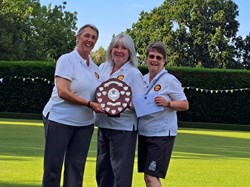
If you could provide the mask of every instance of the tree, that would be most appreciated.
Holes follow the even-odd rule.
[[[106,52],[104,48],[103,47],[99,47],[96,51],[92,52],[91,53],[91,57],[95,63],[99,64],[104,62],[106,59]]]
[[[1,53],[0,55],[1,59],[5,60],[12,59],[22,59],[25,55],[25,43],[22,39],[25,35],[27,28],[25,24],[25,20],[27,20],[27,15],[30,9],[26,5],[21,3],[22,2],[15,0],[11,1],[3,0],[5,1],[0,1],[0,11],[1,33],[0,39],[1,47]],[[18,11],[16,7],[18,7],[19,6],[23,8]]]
[[[149,13],[141,12],[139,21],[133,24],[131,29],[127,29],[126,32],[134,38],[136,47],[140,55],[142,55],[145,59],[145,49],[148,44],[156,40],[162,41],[168,47],[168,65],[198,67],[196,66],[211,68],[232,68],[237,62],[234,58],[234,47],[231,43],[235,37],[238,30],[239,22],[235,19],[238,14],[238,6],[231,0],[166,0],[160,7],[156,7]]]
[[[243,65],[245,69],[250,69],[250,33],[244,38],[244,40],[242,36],[238,36],[238,37],[234,39],[235,47],[236,45],[235,56],[237,61]]]
[[[75,36],[77,12],[71,13],[65,10],[67,2],[65,2],[61,5],[51,8],[51,4],[47,7],[40,4],[39,0],[4,0],[0,2],[0,19],[1,25],[5,25],[5,28],[1,27],[0,44],[5,44],[0,47],[1,51],[0,58],[2,60],[56,60],[60,55],[73,49],[75,45]]]
[[[244,40],[244,44],[243,59],[243,63],[246,69],[250,69],[250,33],[249,33]]]

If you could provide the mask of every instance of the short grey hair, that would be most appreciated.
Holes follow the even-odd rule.
[[[150,44],[149,44],[147,48],[146,55],[147,57],[150,51],[155,50],[162,55],[165,60],[166,60],[167,56],[167,50],[166,46],[162,43],[158,41],[155,42]]]
[[[127,34],[123,33],[121,33],[112,38],[112,40],[107,50],[106,57],[107,62],[114,63],[112,59],[112,55],[111,52],[114,46],[119,42],[120,42],[128,49],[129,53],[129,59],[131,64],[135,67],[137,67],[139,63],[138,64],[138,59],[137,57],[135,48],[133,39]]]
[[[90,27],[91,28],[97,32],[97,40],[99,36],[99,31],[97,27],[95,25],[91,24],[86,24],[82,26],[78,31],[76,35],[76,37],[81,35],[83,32],[83,31],[86,27]]]

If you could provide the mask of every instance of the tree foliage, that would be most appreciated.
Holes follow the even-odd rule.
[[[236,50],[235,55],[236,53],[236,58],[237,62],[242,63],[246,69],[250,69],[250,33],[244,38],[244,40],[242,36],[239,36],[234,39],[235,47],[236,45]]]
[[[104,48],[103,47],[99,47],[96,51],[92,52],[91,53],[91,57],[95,63],[99,64],[105,62],[106,60],[106,52]]]
[[[138,22],[133,24],[131,29],[127,29],[126,32],[131,35],[134,39],[136,47],[142,59],[145,59],[145,53],[146,47],[149,43],[157,40],[163,42],[168,47],[168,66],[187,66],[196,67],[219,68],[238,68],[242,65],[235,59],[237,48],[233,42],[235,40],[239,25],[239,24],[235,17],[239,15],[238,6],[231,0],[167,0],[160,6],[155,8],[149,13],[142,11]],[[249,53],[245,53],[244,59],[249,59]],[[244,41],[245,45],[244,49],[246,49],[248,38]]]
[[[133,27],[124,31],[132,36],[141,61],[145,61],[145,51],[148,44],[156,40],[161,41],[168,47],[168,66],[185,66],[215,68],[243,68],[250,69],[250,32],[248,36],[235,36],[238,30],[239,24],[236,18],[239,14],[238,7],[232,0],[165,0],[161,6],[155,8],[149,12],[141,11],[139,20],[131,26]],[[40,0],[0,0],[0,60],[55,60],[62,54],[71,51],[75,45],[75,36],[77,16],[77,12],[70,12],[66,11],[66,2],[52,8],[51,3],[48,7],[40,5]],[[106,51],[101,47],[91,54],[95,62],[100,63],[105,61],[105,55]]]
[[[0,51],[1,49],[0,58],[2,60],[49,60],[57,59],[61,54],[72,50],[75,45],[75,36],[77,13],[75,12],[72,13],[65,10],[67,2],[63,2],[63,5],[58,5],[53,8],[52,9],[51,4],[47,7],[40,4],[39,0],[2,0],[0,3]]]

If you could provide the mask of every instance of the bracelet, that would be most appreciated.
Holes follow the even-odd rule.
[[[171,107],[171,102],[169,100],[169,106],[167,107]]]
[[[89,109],[90,107],[91,109],[90,105],[91,101],[88,101],[87,105]]]

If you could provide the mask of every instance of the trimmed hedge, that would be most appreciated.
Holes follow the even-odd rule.
[[[202,68],[176,67],[167,67],[168,71],[177,77],[181,81],[190,104],[190,110],[185,112],[179,112],[179,121],[194,122],[222,123],[235,124],[246,124],[250,125],[250,87],[250,71],[244,70],[207,69]],[[44,106],[48,100],[52,92],[55,63],[51,62],[33,62],[0,62],[0,88],[1,92],[0,97],[0,112],[7,112],[30,113],[40,114]],[[143,74],[147,73],[147,66],[140,66],[139,68]]]
[[[190,105],[189,111],[183,112],[178,113],[179,120],[183,121],[198,122],[218,123],[239,124],[246,124],[250,125],[250,71],[248,70],[215,69],[201,68],[180,67],[176,68],[166,67],[170,73],[176,76],[182,83],[183,87],[185,87],[185,92],[188,98]],[[147,67],[143,66],[141,70],[143,74],[147,73]]]
[[[13,62],[4,62],[0,61],[0,79],[2,79],[0,86],[1,93],[0,96],[0,112],[7,112],[30,113],[36,113],[40,114],[44,106],[48,100],[51,94],[53,86],[53,79],[54,75],[55,63],[49,62],[43,62],[37,61],[27,62],[29,61],[21,62],[17,61]]]

